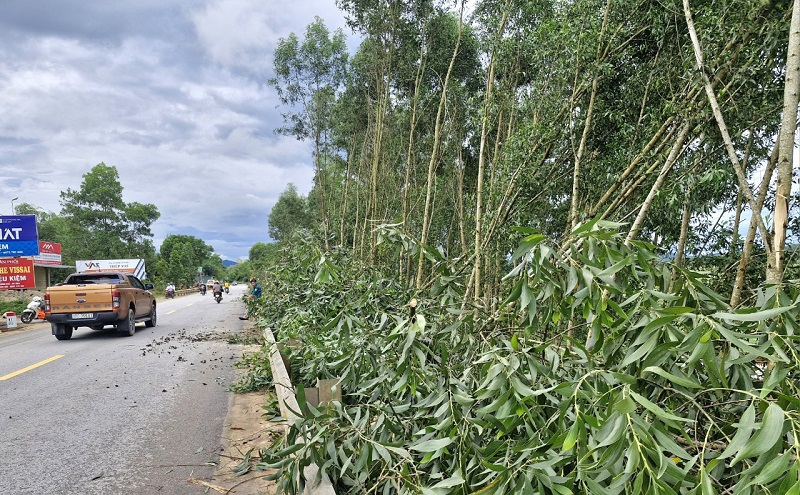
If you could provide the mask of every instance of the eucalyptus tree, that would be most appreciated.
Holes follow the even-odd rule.
[[[771,269],[767,274],[767,281],[775,283],[780,282],[783,276],[785,265],[784,253],[789,210],[789,200],[791,193],[795,138],[797,123],[798,103],[800,99],[800,0],[793,0],[792,5],[791,25],[789,33],[782,117],[778,149],[778,168],[774,226],[773,253],[775,259],[770,265]]]
[[[302,44],[294,33],[280,40],[275,51],[274,65],[275,77],[268,81],[276,90],[281,102],[290,108],[282,115],[288,126],[278,129],[282,133],[295,136],[299,140],[311,139],[313,143],[316,173],[315,177],[316,185],[320,190],[317,196],[324,241],[327,247],[329,227],[326,203],[330,193],[324,179],[323,166],[331,153],[330,147],[331,110],[337,94],[341,91],[346,70],[348,56],[345,37],[342,30],[338,29],[331,35],[321,18],[316,17],[314,22],[308,25]]]

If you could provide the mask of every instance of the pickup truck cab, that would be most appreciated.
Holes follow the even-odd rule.
[[[136,322],[144,322],[147,327],[155,327],[157,320],[156,301],[151,291],[153,284],[145,284],[132,274],[119,272],[92,272],[70,274],[64,283],[49,287],[46,291],[44,308],[47,320],[51,323],[52,334],[59,340],[69,340],[75,327],[89,327],[98,331],[108,325],[114,325],[119,332],[129,336],[134,335]]]

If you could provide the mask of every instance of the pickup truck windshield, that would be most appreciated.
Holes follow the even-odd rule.
[[[101,276],[86,274],[88,275],[73,275],[67,278],[64,284],[113,284],[122,283],[123,281],[119,276]]]

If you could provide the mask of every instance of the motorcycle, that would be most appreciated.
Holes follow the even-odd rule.
[[[225,293],[228,294],[229,294],[229,287],[226,286],[224,289]]]
[[[175,290],[173,289],[165,289],[165,297],[169,299],[175,297]]]
[[[214,298],[218,304],[221,302],[222,298],[222,292],[215,292],[214,294]]]
[[[42,298],[36,295],[32,300],[27,306],[25,310],[21,313],[20,318],[23,323],[31,323],[33,320],[38,319],[44,320],[46,316],[45,312],[41,309]]]
[[[205,285],[201,285],[199,288],[199,290],[200,294],[204,296],[206,293],[206,287]]]

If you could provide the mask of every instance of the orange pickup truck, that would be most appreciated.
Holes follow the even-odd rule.
[[[89,327],[96,330],[102,329],[107,325],[114,325],[119,332],[129,336],[134,335],[136,322],[143,321],[147,327],[154,327],[157,321],[156,302],[151,290],[153,285],[143,283],[130,273],[112,272],[71,273],[64,282],[46,289],[44,308],[47,320],[51,323],[52,334],[59,340],[67,340],[72,337],[73,329],[79,327]]]

